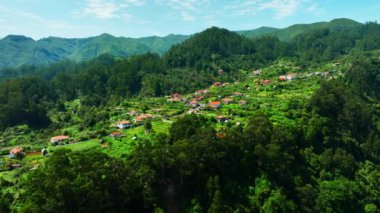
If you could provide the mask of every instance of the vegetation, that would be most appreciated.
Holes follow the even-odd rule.
[[[249,39],[223,29],[211,28],[175,46],[162,56],[150,53],[121,59],[107,54],[83,63],[63,62],[45,67],[34,67],[32,74],[22,74],[24,68],[10,69],[10,74],[0,85],[0,139],[1,152],[4,156],[14,147],[22,147],[26,155],[22,158],[0,157],[0,212],[227,212],[378,212],[380,207],[380,165],[379,87],[380,63],[379,41],[380,27],[375,22],[338,29],[312,29],[286,42],[273,37]],[[69,135],[71,139],[57,146],[48,143],[50,136]],[[128,128],[115,130],[118,122],[124,120],[131,124]],[[45,147],[49,155],[43,156],[38,152]],[[209,103],[221,103],[218,108]]]

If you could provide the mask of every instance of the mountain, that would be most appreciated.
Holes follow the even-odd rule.
[[[150,52],[157,53],[161,55],[167,52],[173,45],[181,43],[194,35],[170,35],[163,37],[159,37],[155,36],[139,38],[116,37],[108,34],[103,34],[95,37],[76,39],[69,39],[53,37],[44,38],[36,41],[30,38],[24,36],[10,35],[0,40],[0,67],[17,67],[23,65],[42,65],[57,62],[66,59],[71,59],[75,61],[85,61],[106,53],[111,54],[117,57],[125,57]],[[303,33],[318,29],[327,28],[333,31],[361,26],[362,24],[349,19],[336,19],[329,22],[321,22],[310,24],[298,24],[282,29],[267,27],[262,27],[254,30],[238,31],[236,33],[245,37],[252,38],[267,36],[273,36],[278,38],[283,41],[288,41]],[[223,49],[223,44],[215,44],[211,35],[209,42]],[[212,50],[212,45],[208,45],[211,47],[207,51]],[[197,45],[188,45],[192,47]]]
[[[283,41],[288,41],[294,38],[299,35],[308,31],[326,28],[334,31],[344,29],[357,27],[363,24],[350,19],[343,18],[339,19],[335,19],[329,22],[320,22],[309,24],[297,24],[286,28],[280,29],[277,28],[263,27],[254,30],[240,31],[236,32],[241,35],[249,38],[253,38],[263,36],[273,36],[278,38]]]
[[[71,59],[77,61],[85,61],[106,53],[119,57],[123,57],[150,52],[162,54],[168,50],[173,45],[182,42],[190,36],[176,35],[171,35],[164,37],[153,36],[155,37],[135,38],[117,37],[107,34],[103,34],[95,37],[80,39],[69,39],[53,37],[44,38],[36,41],[28,37],[16,35],[10,35],[0,40],[0,67],[16,67],[27,64],[30,65],[40,65],[52,63],[60,61],[64,59]]]
[[[280,31],[281,29],[269,27],[264,27],[266,26],[262,27],[252,30],[237,31],[237,33],[241,35],[249,38],[253,38],[258,37],[272,33]]]
[[[201,62],[222,57],[228,57],[232,55],[237,55],[242,53],[250,47],[247,47],[248,43],[248,39],[228,30],[215,27],[212,27],[200,33],[196,34],[187,40],[178,45],[173,46],[165,55],[165,58],[170,66],[174,66],[185,67],[185,66],[192,67],[196,65],[196,64],[200,65]]]

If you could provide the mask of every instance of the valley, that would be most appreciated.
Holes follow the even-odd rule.
[[[51,212],[59,209],[64,212],[376,212],[380,206],[379,200],[380,148],[379,144],[380,54],[380,26],[376,23],[359,24],[343,19],[317,24],[299,31],[299,26],[286,37],[268,36],[256,37],[259,33],[250,33],[255,38],[248,38],[224,29],[212,27],[173,46],[161,55],[154,53],[131,55],[102,54],[94,58],[82,58],[78,62],[66,60],[42,66],[28,66],[4,68],[1,73],[0,99],[0,212]],[[279,31],[263,29],[264,34]],[[107,41],[115,39],[105,35]]]

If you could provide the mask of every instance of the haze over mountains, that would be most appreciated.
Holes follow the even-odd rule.
[[[151,52],[162,55],[174,45],[182,42],[192,36],[188,35],[169,35],[164,37],[150,36],[152,37],[135,38],[117,37],[107,34],[94,37],[78,39],[69,39],[53,37],[44,38],[37,41],[27,37],[18,35],[10,35],[0,40],[0,67],[16,67],[24,65],[43,65],[52,63],[67,59],[73,60],[78,62],[85,61],[106,53],[111,54],[117,57],[125,57]],[[336,19],[329,22],[321,22],[310,24],[298,24],[282,29],[267,27],[263,27],[253,30],[241,31],[237,31],[237,33],[249,38],[254,38],[264,36],[274,36],[284,41],[288,41],[300,34],[310,30],[325,28],[332,30],[338,30],[344,28],[349,28],[362,25],[361,23],[348,19]]]

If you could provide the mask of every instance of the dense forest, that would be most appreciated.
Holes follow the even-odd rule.
[[[298,121],[295,125],[273,122],[262,107],[257,107],[244,125],[233,125],[225,127],[221,136],[214,119],[201,115],[188,115],[179,117],[170,127],[168,132],[155,134],[152,138],[139,140],[131,153],[117,157],[105,154],[100,148],[79,152],[63,149],[56,150],[46,161],[31,171],[23,171],[16,183],[0,178],[0,185],[5,188],[12,186],[18,189],[16,197],[9,190],[0,190],[0,212],[217,212],[378,212],[380,208],[380,128],[379,124],[380,76],[380,59],[374,51],[380,49],[380,24],[369,23],[355,27],[336,30],[322,29],[308,31],[289,41],[267,36],[250,39],[224,29],[210,28],[173,47],[162,56],[151,53],[120,59],[107,54],[83,63],[66,61],[42,67],[30,66],[2,69],[0,73],[0,129],[5,130],[14,126],[25,124],[36,130],[45,133],[59,127],[52,125],[48,111],[60,112],[68,110],[65,103],[78,100],[83,108],[86,127],[95,126],[96,122],[108,119],[109,114],[96,113],[98,109],[119,105],[124,99],[133,98],[145,99],[180,93],[188,93],[207,87],[215,82],[235,82],[247,80],[248,74],[242,70],[256,70],[282,59],[291,61],[302,69],[309,67],[317,67],[343,57],[348,57],[350,67],[338,77],[318,82],[320,86],[306,102],[297,101],[288,106],[289,116]]]

